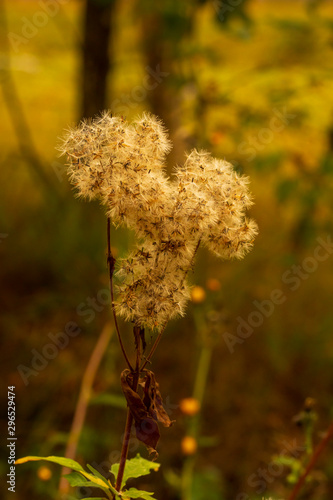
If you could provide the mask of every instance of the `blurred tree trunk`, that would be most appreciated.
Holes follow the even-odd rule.
[[[181,99],[181,91],[184,85],[188,83],[181,72],[182,58],[179,48],[179,44],[185,34],[189,34],[195,2],[191,9],[186,10],[186,17],[183,13],[186,3],[180,5],[174,0],[170,3],[153,2],[149,0],[143,0],[144,9],[140,17],[142,32],[142,46],[147,66],[150,70],[163,75],[149,91],[147,97],[151,111],[162,119],[166,126],[173,144],[173,148],[168,156],[169,167],[184,160],[184,150],[189,149],[188,138],[183,131]],[[143,5],[138,0],[138,13]]]
[[[107,107],[107,78],[111,63],[109,48],[109,44],[112,28],[112,20],[115,4],[115,0],[86,0],[84,16],[83,57],[82,82],[82,98],[80,112],[82,118],[87,118],[92,117]]]
[[[161,36],[163,21],[162,16],[156,12],[151,12],[141,17],[142,29],[142,38],[144,53],[148,67],[154,70],[159,67],[168,77],[172,72],[172,65],[170,59],[166,53],[165,42]],[[167,128],[171,128],[169,121],[170,108],[172,109],[168,100],[168,89],[162,78],[149,90],[148,99],[152,112],[162,118],[166,124]]]

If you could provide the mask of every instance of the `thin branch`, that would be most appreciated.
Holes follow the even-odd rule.
[[[298,480],[291,493],[288,500],[295,500],[301,489],[306,479],[311,471],[314,467],[324,449],[330,440],[333,436],[333,421],[330,425],[328,430],[326,434],[315,450],[310,461],[301,477]]]
[[[127,411],[127,416],[124,435],[122,448],[117,478],[115,487],[117,491],[120,491],[121,489],[122,482],[126,463],[131,432],[133,421],[133,417],[129,407]]]
[[[151,359],[159,343],[166,328],[167,324],[167,321],[162,327],[148,355],[148,356],[145,357],[145,360],[140,369],[140,371],[142,371]]]
[[[114,303],[113,279],[114,268],[115,264],[115,259],[112,254],[111,247],[111,236],[110,219],[108,216],[107,221],[107,243],[108,249],[107,260],[109,271],[109,275],[111,298],[111,304],[114,321],[115,326],[120,346],[124,357],[130,371],[132,372],[134,371],[126,353],[122,340],[118,324]]]
[[[201,242],[202,236],[201,236],[198,241],[193,254],[191,261],[190,268],[192,267],[193,269],[194,261],[195,257],[200,246]]]
[[[124,435],[118,472],[115,487],[117,491],[120,491],[126,464],[130,439],[132,425],[133,423],[133,416],[129,407],[127,411],[127,416]],[[141,371],[140,369],[141,359],[141,343],[140,334],[137,327],[134,327],[133,330],[136,346],[136,368],[133,377],[132,387],[133,391],[137,391],[138,384]]]
[[[111,323],[107,323],[104,327],[101,333],[89,360],[85,371],[82,380],[78,399],[72,423],[67,444],[65,455],[66,458],[75,459],[78,444],[84,423],[88,405],[90,399],[93,383],[100,364],[109,343],[113,331]],[[69,488],[69,482],[63,477],[61,477],[59,485],[59,493],[63,494],[68,492]],[[62,476],[70,472],[70,468],[62,467]]]

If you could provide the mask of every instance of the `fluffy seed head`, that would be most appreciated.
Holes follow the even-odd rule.
[[[201,242],[217,255],[226,259],[243,257],[251,248],[257,232],[257,226],[255,222],[246,218],[246,211],[253,203],[248,188],[248,179],[237,174],[228,162],[213,158],[208,152],[194,150],[188,155],[184,165],[175,168],[175,178],[172,182],[165,174],[165,157],[172,147],[163,124],[157,117],[147,113],[131,123],[105,112],[93,121],[84,121],[76,128],[70,129],[63,139],[59,150],[69,159],[68,174],[79,195],[89,199],[98,198],[106,208],[107,214],[115,225],[125,225],[135,231],[140,241],[136,249],[120,262],[117,273],[118,291],[115,306],[119,315],[141,327],[160,329],[172,318],[184,314],[186,304],[190,298],[190,292],[186,277],[193,264],[195,253]]]

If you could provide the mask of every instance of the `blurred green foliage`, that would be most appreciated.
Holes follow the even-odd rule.
[[[269,465],[272,455],[281,453],[285,441],[302,443],[302,434],[289,423],[308,395],[318,400],[317,434],[328,426],[332,405],[333,317],[331,299],[333,290],[332,255],[307,272],[319,238],[328,239],[332,236],[333,138],[333,2],[249,1],[234,7],[226,23],[217,22],[219,2],[117,2],[112,41],[114,62],[109,79],[110,108],[125,107],[129,118],[149,108],[156,112],[156,102],[176,144],[172,162],[184,160],[184,148],[203,147],[235,164],[238,169],[250,177],[255,200],[252,216],[258,221],[260,232],[252,252],[244,261],[222,264],[201,250],[192,282],[206,288],[209,278],[219,279],[221,290],[207,294],[205,307],[215,319],[219,341],[214,349],[202,417],[203,427],[219,438],[219,446],[207,448],[197,457],[197,494],[210,483],[218,484],[228,500],[244,492],[255,499],[258,494],[250,479],[260,466]],[[57,157],[57,138],[79,115],[78,105],[82,2],[74,1],[62,4],[58,13],[16,50],[10,45],[11,71],[47,180],[47,185],[18,148],[11,117],[14,110],[5,107],[0,126],[0,183],[2,187],[0,218],[2,370],[9,384],[17,387],[17,455],[62,455],[76,402],[81,376],[100,331],[110,315],[109,308],[98,302],[98,292],[107,289],[105,218],[100,206],[74,199],[63,168],[64,160]],[[170,324],[153,364],[173,419],[179,417],[178,402],[191,394],[196,367],[198,347],[195,343],[193,309],[201,306],[193,303],[185,319]],[[90,405],[77,459],[82,463],[108,462],[119,448],[125,413],[116,406]],[[236,334],[240,316],[245,322],[256,308],[254,301],[267,301],[275,288],[281,290],[286,298],[231,354],[223,338],[225,332]],[[17,369],[18,365],[32,366],[33,359],[50,341],[49,333],[63,332],[69,321],[77,322],[82,332],[25,383]],[[34,465],[28,465],[17,473],[17,493],[9,495],[13,500],[25,498],[54,499],[58,472],[53,467],[51,480],[38,482]],[[106,393],[120,394],[118,378],[123,364],[114,338],[101,365],[94,390],[97,398]],[[180,471],[184,460],[179,449],[184,430],[180,423],[163,433],[159,450],[162,469]],[[41,7],[37,1],[6,2],[9,32],[21,35],[25,19],[32,20]],[[155,61],[167,75],[152,92],[144,86],[148,65]],[[133,241],[133,235],[117,231],[111,236],[119,257]],[[323,465],[325,479],[320,498],[329,500],[333,485],[333,471],[328,459]],[[287,490],[286,469],[266,487],[282,497]],[[160,473],[155,489],[158,498],[177,498]],[[286,272],[294,273],[293,266],[300,266],[304,276],[294,291],[283,278]],[[87,323],[88,298],[96,299],[99,311],[93,310]],[[5,51],[1,57],[3,86],[6,82],[7,57]],[[158,50],[153,59],[151,52],[155,40]],[[162,25],[149,24],[150,15]],[[6,420],[1,421],[2,431],[6,434]],[[0,36],[5,43],[8,33],[3,32]]]

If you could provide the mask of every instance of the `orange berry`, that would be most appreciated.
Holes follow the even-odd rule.
[[[185,398],[180,401],[180,409],[183,414],[190,416],[192,416],[198,413],[200,409],[200,403],[197,399],[190,397],[186,398]]]
[[[42,466],[38,468],[37,473],[38,478],[43,481],[48,481],[52,476],[52,472],[49,468],[45,466]]]
[[[211,291],[219,291],[221,288],[221,284],[219,280],[214,278],[211,278],[207,280],[206,284],[207,288]]]
[[[191,299],[193,303],[200,303],[204,301],[206,297],[206,293],[204,289],[203,288],[199,286],[196,286],[192,288],[191,293]]]
[[[182,452],[184,455],[192,455],[196,453],[197,449],[197,442],[193,437],[189,436],[185,436],[182,440],[181,442],[181,446]]]

